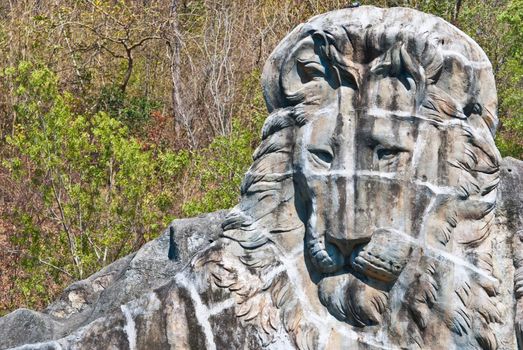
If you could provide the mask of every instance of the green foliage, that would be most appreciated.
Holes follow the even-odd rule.
[[[27,62],[21,62],[16,68],[5,69],[5,76],[15,82],[16,90],[20,102],[15,106],[17,121],[13,135],[6,140],[11,147],[13,156],[3,162],[14,178],[26,182],[41,199],[39,210],[16,212],[17,224],[21,229],[21,235],[13,236],[12,244],[26,248],[26,255],[23,260],[25,270],[30,272],[28,277],[18,284],[29,303],[35,295],[45,294],[46,290],[41,288],[43,280],[35,280],[35,276],[46,275],[37,273],[42,269],[56,277],[60,274],[65,274],[75,279],[81,278],[135,249],[156,234],[169,217],[167,210],[171,207],[168,189],[160,195],[155,194],[169,183],[168,173],[172,175],[188,162],[186,153],[175,154],[167,151],[144,151],[139,141],[131,136],[128,128],[120,121],[103,111],[90,115],[82,115],[74,113],[75,99],[70,93],[58,91],[57,76],[46,67],[37,67]]]
[[[519,116],[504,120],[503,127],[505,130],[505,135],[498,134],[496,140],[496,144],[500,151],[503,156],[522,157],[523,155],[523,116]],[[510,136],[505,136],[508,132]]]
[[[502,122],[501,132],[497,138],[497,144],[503,156],[512,156],[518,158],[523,158],[523,0],[511,0],[506,8],[498,17],[499,24],[507,29],[502,39],[506,44],[506,60],[499,71],[497,79],[503,83],[499,90],[501,118]]]
[[[120,121],[130,129],[133,134],[138,135],[143,131],[145,126],[151,121],[151,113],[161,107],[160,103],[149,99],[146,97],[127,97],[125,93],[118,87],[113,85],[102,87],[97,104],[97,110],[101,111],[105,111],[110,114],[110,116]]]
[[[199,186],[198,191],[204,194],[202,198],[194,198],[185,203],[182,208],[183,214],[187,216],[193,216],[202,213],[233,207],[238,201],[239,191],[239,187],[244,174],[251,162],[252,150],[251,143],[254,136],[252,132],[245,128],[237,118],[233,123],[232,133],[227,136],[217,136],[207,148],[194,155],[193,164],[193,170],[199,178]]]

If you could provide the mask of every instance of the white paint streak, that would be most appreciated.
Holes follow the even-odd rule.
[[[304,245],[298,245],[298,246],[291,251],[291,252],[285,254],[288,256],[293,258],[297,258],[301,257],[304,251],[303,246]],[[281,253],[284,254],[286,253]]]
[[[307,307],[309,303],[309,298],[305,295],[303,287],[301,288],[294,288],[294,292],[301,303],[300,304],[305,311],[310,311],[305,314],[311,317],[314,323],[323,328],[322,324],[326,321]],[[297,269],[297,263],[291,260],[286,258],[285,256],[281,256],[280,258],[286,270],[289,277],[290,281],[295,281],[297,286],[304,286],[306,285],[303,280],[301,275]]]
[[[390,110],[379,108],[369,108],[365,111],[367,115],[372,116],[376,118],[388,118],[392,117],[401,118],[413,118],[417,116],[417,114],[414,114],[408,111],[396,110]]]
[[[446,186],[439,186],[431,183],[418,180],[415,180],[414,183],[415,184],[419,186],[428,188],[429,190],[435,194],[454,195],[458,195],[458,193],[456,189],[452,187]]]
[[[459,258],[452,254],[438,249],[434,249],[430,247],[425,253],[429,256],[435,259],[439,259],[442,257],[456,265],[461,266],[467,268],[472,271],[494,283],[499,281],[488,273],[480,269],[466,261],[460,258]]]
[[[453,118],[445,120],[439,121],[433,118],[417,113],[413,113],[406,111],[402,111],[398,110],[394,111],[376,108],[371,108],[367,110],[367,116],[372,117],[379,119],[391,119],[406,120],[417,119],[428,122],[431,124],[435,124],[440,127],[457,126],[464,126],[465,124],[463,120],[458,118]]]
[[[346,178],[350,183],[354,182],[351,180],[354,176],[371,177],[379,177],[388,179],[392,179],[396,178],[397,173],[393,172],[384,172],[368,170],[362,170],[340,169],[332,169],[334,170],[314,171],[315,172],[309,171],[306,175],[313,178],[316,177]]]
[[[424,220],[421,231],[420,238],[417,239],[403,232],[391,229],[387,229],[397,235],[401,236],[408,242],[415,246],[423,248],[425,255],[435,259],[439,259],[443,258],[448,261],[456,265],[464,267],[480,275],[493,282],[497,281],[494,277],[465,260],[462,259],[448,252],[428,245],[426,241],[426,221],[436,202],[435,197],[425,211],[424,216]]]
[[[357,168],[356,159],[356,114],[350,118],[346,118],[347,125],[344,124],[342,132],[346,137],[345,143],[346,147],[343,148],[345,153],[343,156],[343,163],[347,168],[347,181],[345,185],[345,218],[347,225],[346,229],[356,232],[355,205],[356,198],[355,189],[355,181],[354,181]],[[342,105],[348,105],[343,100]],[[338,111],[344,116],[343,111]]]
[[[300,263],[298,260],[304,259],[300,256],[292,259],[284,255],[280,255],[280,259],[288,276],[290,281],[294,284],[294,292],[303,310],[303,316],[317,328],[319,336],[318,343],[318,349],[326,349],[331,333],[335,328],[338,333],[343,334],[350,339],[358,339],[358,335],[348,327],[340,326],[339,321],[336,319],[325,309],[318,310],[320,314],[310,306],[310,299],[305,293],[306,285],[303,279],[304,276],[297,270]]]
[[[215,315],[220,313],[227,309],[232,308],[235,304],[235,300],[232,298],[230,298],[214,304],[209,308],[209,314],[211,315]]]
[[[324,329],[319,333],[318,342],[318,348],[321,349],[326,349],[328,345],[329,339],[332,335],[333,331],[332,327],[329,331],[328,327],[324,327]]]
[[[269,281],[273,280],[277,275],[285,271],[286,270],[284,265],[281,265],[276,268],[272,269],[266,274],[265,273],[262,277],[262,279],[265,285],[268,281]]]
[[[356,173],[357,176],[366,177],[376,177],[390,179],[396,179],[396,177],[397,173],[393,172],[385,172],[366,170],[357,170]]]
[[[191,282],[187,280],[186,276],[183,274],[177,274],[175,278],[176,282],[187,290],[193,302],[195,313],[196,318],[201,327],[203,332],[205,336],[206,345],[206,349],[211,350],[216,350],[216,346],[213,333],[212,328],[209,322],[209,317],[211,314],[208,309],[202,302],[200,296]]]
[[[325,171],[315,171],[317,172],[308,171],[305,175],[312,178],[320,177],[343,178],[351,179],[352,176],[365,177],[371,177],[392,180],[396,179],[399,180],[396,172],[385,172],[366,170],[358,170],[354,172],[350,170],[327,170]],[[428,188],[433,194],[457,195],[458,193],[455,188],[447,186],[440,186],[429,182],[418,180],[414,180],[412,183],[419,186]],[[352,180],[348,183],[352,184]]]
[[[135,324],[131,311],[128,306],[124,304],[125,305],[121,305],[121,310],[126,320],[126,324],[124,327],[124,331],[126,332],[129,344],[129,349],[132,350],[136,350],[136,343],[137,337]]]
[[[56,341],[50,341],[48,342],[43,342],[35,343],[9,348],[9,350],[25,350],[46,349],[60,350],[64,349],[60,343]],[[65,339],[69,340],[73,338],[74,337],[70,336],[66,338]],[[64,341],[64,339],[63,338],[59,341]],[[70,348],[69,346],[68,349]]]
[[[428,131],[428,125],[425,124],[420,126],[418,130],[418,134],[412,155],[411,168],[411,173],[413,177],[416,173],[420,159],[425,148],[424,146],[427,139],[429,139],[427,135]]]

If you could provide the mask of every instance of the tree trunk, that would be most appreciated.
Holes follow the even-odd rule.
[[[189,116],[186,111],[181,94],[182,89],[181,68],[181,48],[178,18],[178,12],[179,0],[172,0],[170,17],[171,23],[171,31],[169,34],[168,42],[170,54],[170,64],[172,84],[172,97],[175,135],[179,133],[177,131],[181,125],[184,128],[189,139],[190,147],[194,149],[197,145],[191,127]]]
[[[462,3],[462,0],[456,0],[455,6],[454,9],[452,16],[452,24],[457,25],[460,11]]]
[[[125,94],[125,92],[131,76],[133,68],[133,64],[132,49],[126,47],[127,65],[126,73],[125,73],[123,81],[120,87],[122,94]]]

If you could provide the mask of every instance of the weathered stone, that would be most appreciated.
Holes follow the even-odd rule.
[[[175,220],[171,225],[175,231],[175,239],[180,250],[180,259],[176,261],[169,261],[167,254],[169,247],[169,234],[167,230],[158,238],[146,244],[137,252],[115,262],[85,280],[74,283],[63,292],[59,299],[50,305],[42,313],[23,309],[18,310],[0,319],[0,350],[24,344],[62,338],[78,329],[95,321],[104,318],[121,309],[122,305],[140,297],[161,286],[167,284],[178,271],[185,266],[192,255],[218,238],[222,231],[221,224],[226,214],[225,210],[191,219]],[[102,323],[98,322],[92,326],[99,330]],[[100,347],[105,349],[106,343],[99,343]],[[122,339],[127,339],[126,333],[122,333]],[[86,345],[86,349],[97,348]],[[121,331],[123,327],[113,327]],[[113,322],[120,322],[118,318]]]
[[[45,339],[49,339],[49,335],[53,333],[54,329],[59,325],[50,317],[51,316],[26,309],[19,309],[0,319],[0,349],[8,348],[22,344],[39,342]]]
[[[523,163],[512,159],[502,160],[494,144],[497,99],[491,65],[481,48],[462,32],[437,17],[402,8],[385,9],[363,6],[326,13],[299,26],[278,45],[266,64],[262,78],[269,114],[262,131],[262,141],[241,187],[241,202],[227,214],[212,214],[186,225],[195,235],[178,235],[184,221],[173,223],[175,240],[169,249],[168,232],[140,250],[66,290],[60,300],[37,317],[48,320],[29,341],[42,341],[23,349],[292,349],[517,349],[517,339],[523,342],[523,203]],[[0,329],[23,329],[21,319],[13,313],[0,320]],[[0,343],[1,348],[25,343],[19,340]]]

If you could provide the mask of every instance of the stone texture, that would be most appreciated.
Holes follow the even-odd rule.
[[[404,8],[382,9],[364,6],[327,13],[297,27],[277,46],[264,67],[263,84],[269,114],[262,131],[262,139],[241,187],[242,199],[229,213],[214,213],[202,218],[172,223],[181,262],[168,261],[168,233],[86,280],[71,285],[57,301],[41,314],[22,309],[0,319],[0,331],[10,332],[6,340],[0,340],[0,349],[37,341],[20,349],[435,349],[517,349],[517,341],[523,341],[523,298],[522,162],[512,159],[502,160],[494,144],[497,99],[491,65],[481,48],[462,32],[437,17]]]
[[[169,226],[175,229],[175,238],[180,254],[178,261],[170,261],[167,256],[169,245],[169,233],[168,229],[158,238],[144,245],[140,250],[113,263],[85,280],[74,283],[65,290],[60,297],[42,312],[20,309],[0,319],[0,350],[25,344],[61,338],[90,323],[94,329],[100,329],[104,322],[97,321],[116,311],[121,312],[121,306],[140,297],[169,282],[177,272],[187,264],[190,257],[203,247],[216,240],[222,232],[221,224],[226,214],[225,210],[190,219],[176,220]],[[122,348],[117,341],[119,336],[126,342],[128,337],[122,332],[114,334],[117,349]],[[125,318],[113,322],[125,324]],[[105,343],[99,343],[98,347],[106,349]],[[107,333],[102,328],[102,333]],[[118,328],[123,331],[123,327]]]

